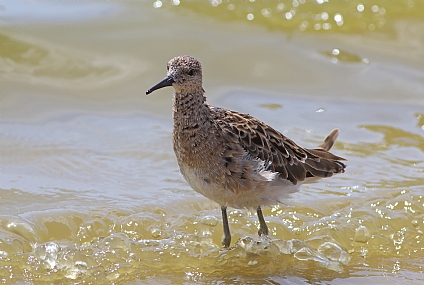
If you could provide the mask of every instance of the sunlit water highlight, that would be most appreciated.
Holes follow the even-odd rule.
[[[31,13],[13,4],[3,4],[5,31],[0,32],[0,73],[2,77],[0,211],[0,281],[5,284],[162,284],[222,283],[245,284],[326,283],[333,284],[419,284],[423,282],[424,172],[424,132],[422,49],[424,42],[420,29],[423,25],[421,3],[417,1],[382,2],[374,1],[350,1],[347,9],[337,2],[292,1],[271,6],[265,2],[228,3],[213,0],[210,4],[157,1],[153,3],[44,3]],[[253,211],[230,209],[229,216],[234,241],[230,250],[221,250],[222,226],[219,207],[191,190],[179,173],[171,145],[170,88],[145,98],[144,90],[164,77],[166,61],[182,52],[196,55],[204,64],[206,90],[211,104],[248,113],[268,123],[305,147],[316,147],[332,128],[340,127],[341,133],[334,152],[348,159],[347,173],[304,186],[282,205],[263,210],[271,233],[269,239],[257,237],[257,219]],[[70,6],[81,12],[68,14]],[[368,37],[359,33],[376,32]],[[328,38],[318,38],[327,32]],[[120,11],[127,17],[119,18]]]

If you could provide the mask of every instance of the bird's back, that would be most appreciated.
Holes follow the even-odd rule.
[[[250,115],[215,107],[210,107],[213,120],[220,130],[226,141],[232,142],[241,146],[246,152],[250,156],[255,159],[259,159],[268,165],[267,170],[278,173],[280,178],[289,180],[294,184],[304,181],[307,177],[315,177],[319,178],[332,176],[334,174],[344,172],[345,165],[342,162],[344,159],[329,152],[336,139],[338,134],[338,130],[333,130],[322,144],[318,148],[312,149],[302,148],[293,141],[271,127],[251,116]]]

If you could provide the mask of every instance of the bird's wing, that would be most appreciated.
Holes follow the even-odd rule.
[[[336,173],[344,172],[345,165],[340,161],[344,159],[333,154],[326,150],[334,141],[330,143],[325,142],[315,149],[306,149],[301,147],[278,131],[249,115],[211,106],[211,113],[215,123],[221,130],[227,141],[240,144],[247,153],[253,157],[261,159],[269,164],[269,169],[275,172],[278,172],[281,178],[290,180],[294,184],[308,177],[329,177]],[[334,131],[328,136],[334,139],[339,131]]]

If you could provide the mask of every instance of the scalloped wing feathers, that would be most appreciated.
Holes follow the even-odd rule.
[[[272,172],[277,172],[280,178],[286,179],[295,184],[304,180],[309,177],[329,177],[336,173],[340,173],[344,172],[345,165],[340,161],[344,159],[329,152],[338,136],[338,129],[333,130],[319,147],[315,149],[309,149],[303,148],[276,130],[251,116],[233,111],[210,106],[212,117],[218,128],[221,129],[225,140],[231,143],[238,144],[252,157],[269,163],[268,170]],[[231,157],[231,148],[224,151],[223,157]],[[231,165],[226,166],[231,172]]]

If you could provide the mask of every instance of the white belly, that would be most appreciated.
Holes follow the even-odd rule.
[[[244,208],[251,209],[255,209],[259,206],[272,206],[283,202],[287,198],[288,194],[293,193],[297,191],[301,183],[294,185],[288,180],[277,179],[272,181],[267,181],[249,189],[244,189],[236,193],[229,189],[224,188],[221,183],[216,183],[209,178],[207,174],[203,174],[189,168],[180,165],[180,170],[187,182],[195,191],[216,202],[221,206],[228,206],[240,209]]]

